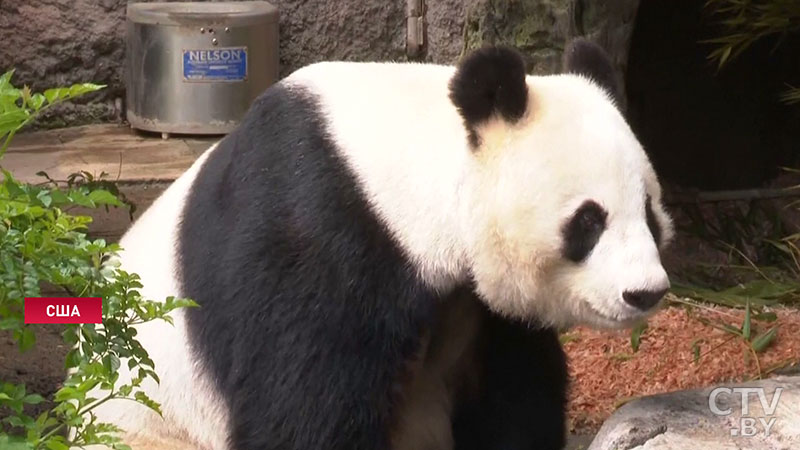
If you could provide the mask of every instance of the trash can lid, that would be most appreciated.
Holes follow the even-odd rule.
[[[233,1],[231,2],[171,2],[137,3],[129,4],[127,8],[127,19],[135,23],[174,25],[186,25],[193,26],[197,25],[220,24],[234,26],[270,23],[278,22],[278,8],[265,1]]]

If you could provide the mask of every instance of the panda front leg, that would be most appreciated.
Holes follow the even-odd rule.
[[[248,316],[231,322],[237,325],[224,330],[217,329],[219,340],[231,343],[223,376],[218,379],[229,410],[229,450],[388,450],[398,375],[402,373],[407,360],[416,353],[419,343],[418,331],[425,318],[418,315],[432,300],[425,298],[423,304],[410,307],[411,313],[395,307],[390,294],[368,296],[343,291],[340,299],[331,291],[317,298],[292,297],[292,303],[265,302]],[[357,308],[369,302],[363,298],[381,298],[383,302],[373,302],[370,308]],[[203,331],[211,328],[205,323],[198,323]],[[343,299],[352,299],[352,304],[345,307]],[[266,327],[264,317],[270,317],[272,322]],[[191,312],[200,315],[201,308]]]
[[[557,331],[549,328],[535,329],[523,323],[515,322],[487,313],[481,364],[480,382],[475,392],[458,402],[454,413],[453,428],[456,450],[549,450],[561,449],[565,444],[565,413],[567,389],[567,373],[566,358],[559,341]]]

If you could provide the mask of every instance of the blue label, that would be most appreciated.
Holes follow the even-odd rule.
[[[187,50],[183,50],[183,76],[185,81],[203,81],[208,82],[221,81],[226,82],[247,80],[247,47],[232,47],[230,48],[220,48]]]

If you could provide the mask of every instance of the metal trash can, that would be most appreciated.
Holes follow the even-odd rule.
[[[127,118],[133,128],[164,133],[207,134],[224,134],[232,130],[257,96],[278,79],[278,9],[265,1],[244,1],[240,2],[213,2],[137,3],[129,5],[127,11],[127,59],[126,63],[127,103]]]

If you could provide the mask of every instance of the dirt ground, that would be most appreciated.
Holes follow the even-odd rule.
[[[595,432],[612,411],[632,398],[671,391],[703,387],[722,382],[739,382],[756,378],[760,372],[765,376],[779,374],[800,373],[800,310],[780,307],[773,309],[778,318],[774,323],[753,322],[754,335],[777,326],[777,336],[772,345],[758,355],[758,363],[744,340],[710,325],[725,323],[738,327],[742,323],[744,311],[718,307],[705,309],[669,307],[653,316],[642,336],[639,351],[632,350],[630,331],[600,331],[579,327],[565,334],[562,339],[569,361],[571,384],[569,411],[572,430],[578,432]]]
[[[47,398],[51,398],[66,376],[64,365],[65,356],[69,349],[63,342],[61,336],[62,326],[55,324],[33,325],[37,340],[35,347],[28,352],[20,353],[9,332],[0,332],[0,381],[18,384],[25,383],[28,392],[36,392]],[[29,414],[36,415],[48,407],[47,401],[30,409]]]

